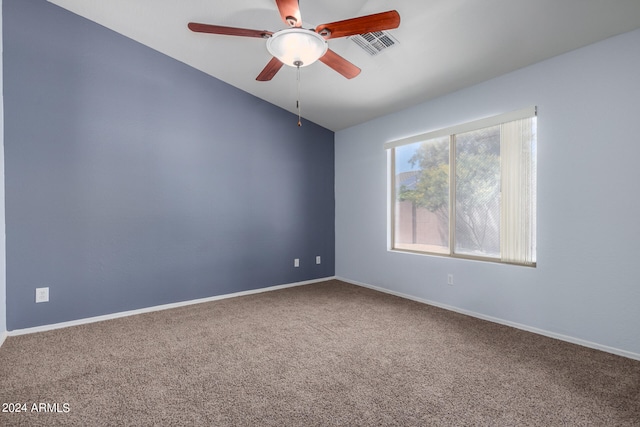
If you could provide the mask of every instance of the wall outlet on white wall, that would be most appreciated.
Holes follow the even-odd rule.
[[[49,301],[49,287],[45,287],[41,288],[36,288],[36,292],[35,301],[36,303],[47,302]]]
[[[453,274],[448,274],[447,280],[447,284],[451,286],[454,284],[453,279]]]

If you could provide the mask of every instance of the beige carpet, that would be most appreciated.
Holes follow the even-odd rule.
[[[0,351],[0,403],[27,403],[27,413],[0,413],[0,425],[84,425],[154,425],[271,426],[466,425],[499,426],[529,425],[550,426],[640,426],[640,362],[498,325],[336,281],[331,281],[42,333],[8,338]],[[44,402],[47,412],[30,411]]]

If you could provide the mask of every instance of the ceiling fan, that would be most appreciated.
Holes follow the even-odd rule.
[[[267,39],[267,49],[274,56],[267,65],[257,77],[257,81],[270,81],[285,64],[297,68],[307,66],[319,60],[348,79],[356,77],[362,70],[327,47],[327,40],[361,34],[397,28],[400,23],[400,17],[397,11],[389,11],[320,25],[313,29],[302,29],[302,21],[298,0],[276,0],[276,5],[283,20],[290,28],[274,32],[189,22],[188,28],[194,32]]]

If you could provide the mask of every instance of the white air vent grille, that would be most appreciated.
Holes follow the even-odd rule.
[[[355,43],[372,56],[377,55],[383,51],[398,44],[398,40],[385,31],[374,32],[366,33],[350,37]]]

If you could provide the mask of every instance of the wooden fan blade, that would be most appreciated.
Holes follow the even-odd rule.
[[[256,79],[258,81],[270,81],[281,68],[284,64],[279,60],[275,56],[271,60],[258,76]]]
[[[195,23],[191,22],[187,25],[189,29],[194,32],[217,34],[224,35],[248,37],[263,38],[267,38],[273,34],[272,32],[264,30],[256,30],[232,27]]]
[[[398,12],[394,10],[392,11],[384,12],[346,20],[320,25],[314,30],[326,39],[343,37],[371,32],[380,31],[391,29],[398,28],[400,23],[400,16]]]
[[[361,69],[356,66],[339,55],[330,49],[329,49],[324,56],[322,56],[319,60],[333,69],[348,79],[352,79],[361,73]]]
[[[276,0],[276,3],[283,21],[292,27],[302,27],[302,20],[298,0]]]

